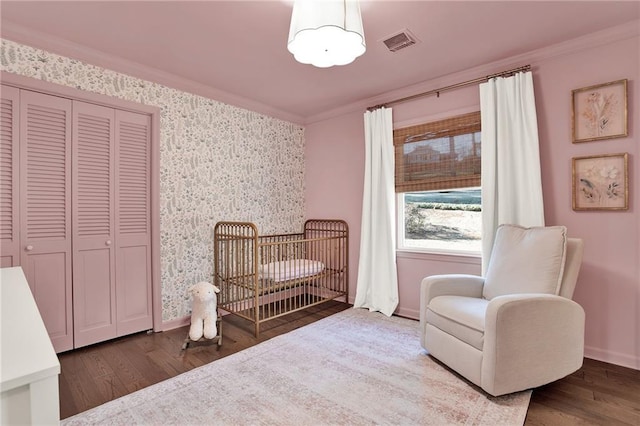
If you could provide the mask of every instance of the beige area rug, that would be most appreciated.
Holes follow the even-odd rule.
[[[146,424],[161,425],[373,425],[523,425],[531,395],[528,391],[497,398],[489,396],[432,360],[419,345],[418,322],[397,317],[389,317],[361,309],[348,309],[309,325],[105,404],[62,421],[63,425],[109,424],[120,425]]]

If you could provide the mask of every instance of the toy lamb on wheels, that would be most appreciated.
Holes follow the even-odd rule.
[[[222,344],[222,332],[218,333],[218,324],[219,320],[217,312],[217,297],[216,293],[220,292],[219,288],[214,285],[207,282],[200,282],[188,289],[192,296],[192,309],[190,330],[188,336],[183,345],[182,349],[186,349],[190,341],[200,341],[202,338],[211,340],[216,339],[219,346]]]

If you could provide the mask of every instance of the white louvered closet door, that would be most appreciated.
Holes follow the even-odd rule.
[[[150,160],[151,150],[150,116],[126,111],[116,110],[116,117],[116,223],[116,274],[117,322],[118,336],[153,328],[152,306],[151,247],[151,164]]]
[[[19,89],[2,85],[0,93],[0,267],[10,267],[19,265],[20,248],[19,233],[19,219],[18,210],[19,190],[18,165],[19,159],[18,123]]]
[[[73,206],[73,273],[74,347],[80,347],[117,337],[116,320],[116,288],[115,281],[114,208],[115,204],[114,151],[115,111],[111,108],[73,101],[72,184]]]
[[[28,91],[20,91],[20,210],[21,222],[20,226],[21,254],[20,264],[24,271],[56,352],[73,349],[72,311],[71,230],[71,118],[72,104],[70,100]]]

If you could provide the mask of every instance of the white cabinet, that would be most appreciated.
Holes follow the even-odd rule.
[[[1,330],[0,375],[1,400],[0,405],[0,424],[6,425],[23,424],[53,425],[59,423],[60,414],[59,403],[58,376],[60,372],[60,365],[32,295],[24,274],[20,267],[0,268],[0,326]]]

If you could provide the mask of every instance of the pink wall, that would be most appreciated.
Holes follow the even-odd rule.
[[[305,169],[306,189],[305,205],[307,218],[333,218],[346,220],[349,226],[350,236],[349,243],[350,247],[349,300],[353,301],[355,294],[360,236],[360,227],[364,170],[364,133],[362,113],[358,112],[335,118],[329,122],[322,122],[310,125],[305,128],[305,165],[313,165]]]
[[[505,60],[477,69],[425,83],[419,92],[529,63],[533,68],[538,114],[546,221],[548,225],[565,224],[571,236],[584,238],[586,247],[584,261],[574,299],[584,307],[587,317],[585,354],[589,357],[640,369],[640,268],[640,231],[637,201],[640,196],[640,188],[635,177],[640,161],[636,126],[640,100],[639,67],[640,38],[637,28],[626,26]],[[345,217],[351,228],[351,302],[355,295],[358,258],[364,153],[363,114],[361,110],[308,125],[306,129],[306,199],[307,217]],[[571,157],[620,152],[629,152],[630,209],[622,212],[574,212],[571,207]],[[571,144],[571,90],[625,78],[629,79],[629,137],[577,144]],[[427,275],[452,272],[480,273],[479,258],[403,253],[398,253],[398,270],[400,294],[399,314],[418,317],[420,280]],[[431,97],[393,107],[396,128],[479,109],[477,86],[441,94],[440,98]],[[380,99],[395,99],[398,93],[380,95]]]
[[[585,241],[585,256],[574,298],[586,310],[586,354],[593,357],[640,369],[640,271],[638,267],[640,256],[639,242],[640,237],[638,201],[640,194],[636,172],[640,163],[637,126],[640,97],[639,37],[629,39],[555,58],[541,64],[537,73],[537,95],[545,203],[545,213],[548,224],[566,224],[571,235],[583,237]],[[571,209],[571,157],[629,152],[630,209],[622,212],[576,212]],[[628,98],[629,137],[602,141],[571,144],[570,90],[624,78],[629,79]]]

